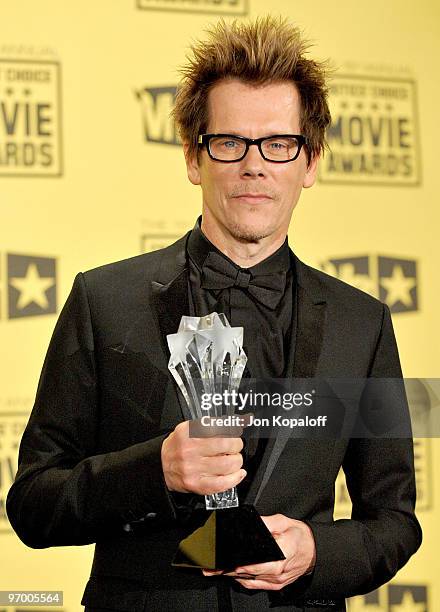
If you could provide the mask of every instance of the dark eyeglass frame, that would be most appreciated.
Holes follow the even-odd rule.
[[[262,158],[266,161],[277,163],[286,163],[294,161],[297,159],[303,146],[308,144],[307,138],[303,135],[293,134],[277,134],[255,139],[252,139],[237,135],[220,133],[212,133],[208,134],[202,134],[198,136],[198,145],[205,146],[210,158],[221,163],[234,163],[242,160],[246,156],[251,145],[257,145]],[[286,138],[286,137],[298,139],[298,149],[295,155],[292,159],[282,160],[275,160],[267,158],[264,154],[262,148],[262,141],[278,138]],[[242,156],[233,160],[222,160],[213,156],[210,149],[210,140],[215,137],[228,137],[240,140],[245,143],[246,147]]]

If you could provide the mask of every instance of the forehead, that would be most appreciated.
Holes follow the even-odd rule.
[[[282,81],[260,85],[255,85],[243,82],[236,79],[229,79],[220,82],[213,86],[208,95],[208,111],[209,115],[208,132],[225,132],[253,136],[278,133],[299,133],[300,115],[300,99],[297,88],[292,82]]]

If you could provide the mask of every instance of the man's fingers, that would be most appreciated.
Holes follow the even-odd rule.
[[[161,458],[163,471],[166,484],[170,491],[191,492],[203,495],[222,492],[236,485],[246,476],[246,472],[242,469],[243,458],[240,452],[243,447],[243,440],[239,438],[192,438],[188,436],[188,421],[178,424],[168,437],[164,440],[161,450]]]
[[[220,476],[237,472],[243,466],[243,458],[241,454],[236,454],[232,455],[224,455],[211,457],[202,458],[201,469],[204,475]]]
[[[281,534],[292,526],[292,519],[284,515],[280,514],[274,514],[276,515],[263,516],[261,517],[266,526],[272,534]]]
[[[214,417],[213,419],[205,417],[205,421],[197,420],[193,420],[189,422],[189,436],[192,438],[211,438],[215,437],[232,438],[239,438],[243,433],[244,428],[248,423],[243,422],[243,426],[239,425],[221,425],[220,422],[224,417]]]
[[[253,590],[259,589],[268,590],[280,590],[285,586],[284,582],[282,583],[275,583],[260,579],[254,578],[256,579],[242,579],[236,578],[236,581],[246,588]]]
[[[285,561],[276,561],[274,562],[269,562],[246,566],[241,566],[235,569],[235,573],[239,578],[241,574],[246,575],[262,576],[263,575],[279,575],[283,573],[284,565]]]
[[[243,448],[244,444],[242,438],[228,438],[215,437],[211,438],[204,438],[198,439],[198,450],[201,456],[216,456],[224,454],[239,454]]]
[[[203,495],[222,492],[239,484],[247,474],[243,468],[232,474],[219,476],[206,476],[202,475],[200,478],[200,484],[198,493]]]
[[[185,421],[178,424],[174,431],[178,446],[184,446],[198,452],[199,455],[208,456],[223,454],[231,454],[240,453],[244,445],[243,441],[240,437],[243,432],[243,428],[236,428],[233,430],[235,438],[231,436],[232,428],[219,428],[215,431],[211,432],[211,428],[201,428],[207,430],[199,436],[194,435],[193,426],[196,421]],[[224,429],[224,438],[219,434]]]

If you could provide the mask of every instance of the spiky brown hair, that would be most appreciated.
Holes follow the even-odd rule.
[[[302,38],[300,30],[281,17],[266,16],[247,22],[235,20],[229,25],[223,19],[207,30],[208,40],[198,41],[191,46],[191,53],[187,57],[188,62],[180,69],[181,79],[172,113],[183,142],[189,144],[189,154],[194,155],[197,150],[198,135],[206,131],[208,124],[208,95],[211,88],[220,80],[235,78],[246,83],[258,85],[280,81],[289,81],[295,84],[300,95],[301,105],[300,127],[308,142],[307,152],[309,160],[324,151],[327,145],[325,137],[326,130],[331,120],[327,101],[328,91],[326,80],[329,73],[328,61],[321,62],[304,57],[311,44]]]

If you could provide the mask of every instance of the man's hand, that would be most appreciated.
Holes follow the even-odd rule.
[[[316,550],[314,538],[310,527],[304,522],[289,518],[281,514],[277,514],[265,517],[261,517],[272,534],[286,557],[283,561],[270,562],[239,567],[233,572],[225,573],[225,575],[234,577],[241,585],[249,589],[279,590],[298,579],[299,577],[313,569],[316,557]],[[204,575],[211,576],[224,573],[208,570],[203,570]]]
[[[202,495],[210,494],[224,491],[238,484],[246,475],[246,471],[242,469],[243,459],[241,452],[244,443],[240,437],[228,438],[217,437],[189,438],[189,420],[178,424],[173,431],[163,442],[161,453],[162,466],[166,484],[169,490],[187,493],[190,492]]]

